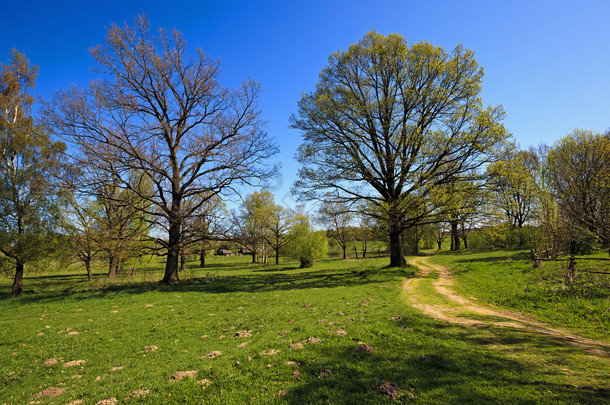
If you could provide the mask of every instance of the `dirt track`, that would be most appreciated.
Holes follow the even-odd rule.
[[[426,257],[418,257],[411,260],[410,264],[418,267],[420,271],[417,277],[405,280],[402,287],[405,298],[409,304],[427,315],[437,319],[452,323],[481,327],[490,326],[508,328],[532,332],[562,340],[567,344],[581,348],[593,355],[610,357],[610,345],[596,340],[581,337],[565,330],[554,328],[516,312],[499,309],[491,305],[478,303],[474,298],[466,298],[456,293],[452,288],[454,284],[450,271],[446,268],[437,264],[430,263]],[[432,280],[432,289],[423,280],[429,280],[434,273],[439,277]],[[430,294],[440,294],[440,298],[431,303]],[[481,320],[480,317],[493,317],[493,320]]]

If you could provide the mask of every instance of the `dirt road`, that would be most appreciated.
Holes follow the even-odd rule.
[[[402,287],[405,300],[411,305],[422,312],[430,316],[443,321],[475,327],[499,327],[527,331],[549,336],[549,338],[559,339],[570,345],[580,348],[596,356],[610,357],[610,345],[596,340],[581,337],[566,330],[552,327],[516,312],[499,309],[489,304],[478,303],[473,297],[468,298],[457,294],[453,288],[454,282],[450,271],[441,265],[430,263],[426,257],[418,257],[409,262],[420,269],[417,277],[405,280]]]

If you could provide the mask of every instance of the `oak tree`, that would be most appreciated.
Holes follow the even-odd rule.
[[[274,168],[266,165],[265,160],[275,154],[277,149],[265,132],[258,101],[260,85],[249,79],[236,89],[225,88],[219,83],[220,63],[212,59],[199,49],[190,55],[180,31],[160,29],[154,33],[145,17],[139,17],[133,26],[112,26],[107,29],[106,42],[90,50],[100,78],[82,90],[74,88],[58,93],[44,109],[47,123],[57,134],[87,153],[74,157],[95,164],[109,158],[116,163],[108,174],[121,180],[121,187],[138,194],[150,203],[150,208],[145,210],[160,230],[156,241],[167,250],[167,258],[163,283],[178,281],[178,260],[184,244],[185,221],[197,212],[206,199],[234,192],[238,184],[251,183],[274,174]],[[128,173],[141,172],[154,189],[152,194],[141,193],[129,180]],[[186,202],[196,198],[198,202],[190,204]]]
[[[315,91],[304,94],[298,105],[298,113],[291,118],[292,127],[302,131],[303,140],[296,155],[301,167],[295,189],[302,199],[322,198],[329,190],[341,202],[367,201],[373,208],[370,213],[385,222],[389,234],[391,266],[406,266],[401,240],[403,231],[422,222],[434,212],[435,208],[429,201],[430,192],[441,185],[478,176],[475,171],[494,159],[501,144],[508,136],[501,123],[504,114],[502,108],[483,107],[480,95],[483,70],[474,59],[474,53],[459,45],[451,53],[425,42],[408,46],[404,38],[396,34],[385,36],[372,31],[346,51],[340,51],[330,56],[328,65],[320,74]]]

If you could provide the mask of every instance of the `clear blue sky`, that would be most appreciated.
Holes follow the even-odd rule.
[[[483,85],[484,103],[490,105],[502,104],[506,111],[505,125],[523,148],[541,143],[551,144],[577,127],[602,132],[610,127],[610,1],[492,1],[412,1],[408,0],[294,1],[158,1],[154,0],[90,1],[5,1],[0,18],[0,60],[5,62],[12,47],[24,53],[41,69],[36,90],[42,98],[48,98],[56,91],[74,84],[82,86],[94,77],[88,49],[104,40],[106,27],[112,23],[132,23],[135,15],[145,13],[154,27],[177,28],[182,31],[189,47],[199,47],[223,64],[223,84],[235,86],[248,76],[262,83],[264,91],[261,101],[264,116],[269,122],[268,131],[282,148],[278,160],[283,166],[282,176],[274,189],[278,201],[293,205],[288,192],[298,170],[293,157],[300,140],[300,133],[287,127],[289,116],[295,112],[302,92],[312,90],[330,54],[346,48],[374,29],[381,33],[400,33],[411,43],[425,40],[449,50],[461,43],[473,51],[486,73]]]

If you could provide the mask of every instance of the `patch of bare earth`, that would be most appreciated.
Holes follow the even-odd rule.
[[[409,263],[419,268],[419,277],[404,280],[402,287],[406,300],[415,308],[427,315],[443,321],[470,326],[483,326],[508,327],[536,333],[563,340],[566,344],[581,348],[592,354],[599,356],[610,356],[610,344],[582,337],[562,329],[549,327],[549,326],[517,312],[499,309],[487,304],[480,304],[473,298],[467,298],[458,294],[452,289],[454,282],[450,270],[441,265],[430,263],[425,256],[412,259]],[[452,306],[425,303],[426,297],[417,288],[423,279],[431,273],[438,273],[438,278],[432,282],[435,292],[452,302]],[[485,321],[468,317],[468,314],[496,317],[502,319],[495,321]]]
[[[158,350],[158,347],[154,345],[150,345],[152,346],[148,346],[144,347],[143,351],[146,352],[152,352]]]
[[[252,336],[251,330],[245,331],[239,331],[233,336],[237,338],[250,337]]]
[[[35,397],[57,397],[65,393],[67,389],[55,387],[51,387],[44,390],[35,395],[37,396]]]
[[[114,398],[107,398],[97,402],[96,405],[114,405],[118,403],[117,399],[113,397]]]
[[[206,358],[214,358],[220,356],[222,353],[219,351],[213,351],[201,357]]]
[[[392,382],[384,382],[376,388],[376,392],[386,397],[387,399],[394,400],[398,399],[403,393],[403,390],[396,383]]]
[[[86,360],[73,360],[75,361],[71,361],[64,364],[63,367],[69,368],[68,367],[80,366],[86,363]]]
[[[356,350],[359,354],[376,354],[377,352],[374,348],[374,347],[365,343],[361,342],[359,342],[357,347]]]
[[[180,381],[185,378],[193,378],[197,375],[198,371],[199,370],[189,370],[187,371],[179,371],[174,373],[170,379],[172,381]]]
[[[149,390],[147,389],[140,389],[130,393],[132,394],[128,397],[131,398],[141,398],[146,396],[147,394],[148,396]]]
[[[46,366],[51,366],[56,364],[61,361],[63,361],[63,359],[64,358],[59,357],[55,358],[48,359],[41,365]]]

